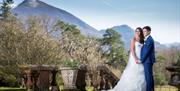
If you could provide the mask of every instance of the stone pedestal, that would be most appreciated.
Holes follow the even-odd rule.
[[[57,70],[53,70],[52,72],[51,70],[52,75],[52,79],[51,83],[52,89],[51,91],[60,91],[59,87],[56,82],[56,75],[58,71]]]
[[[78,72],[76,82],[76,86],[79,91],[86,91],[86,81],[84,80],[86,80],[87,66],[85,65],[81,65],[78,70]]]
[[[24,78],[27,78],[25,80],[25,84],[28,91],[31,91],[33,88],[33,80],[32,71],[30,70],[26,70],[24,71],[25,73],[24,77],[25,76]]]

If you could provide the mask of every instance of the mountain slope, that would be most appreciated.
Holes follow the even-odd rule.
[[[55,20],[60,19],[65,22],[68,23],[76,25],[81,31],[82,34],[89,36],[101,36],[99,32],[94,28],[84,22],[78,18],[71,14],[61,9],[59,9],[50,5],[47,4],[41,1],[37,0],[25,0],[16,7],[12,10],[12,13],[18,17],[19,18],[26,19],[30,16],[47,16],[51,18],[49,19]]]

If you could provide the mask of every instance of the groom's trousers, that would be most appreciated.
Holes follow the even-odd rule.
[[[146,91],[154,91],[154,85],[153,72],[153,67],[152,69],[153,65],[152,63],[145,63],[143,64],[144,66],[145,75],[146,83]]]

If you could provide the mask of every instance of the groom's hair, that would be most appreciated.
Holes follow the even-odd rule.
[[[146,29],[147,31],[151,31],[151,27],[147,26],[143,27],[143,29]]]

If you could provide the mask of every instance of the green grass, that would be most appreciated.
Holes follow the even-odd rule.
[[[86,90],[89,91],[93,91],[93,87],[86,87]]]
[[[178,89],[174,87],[168,86],[165,86],[161,87],[157,87],[156,86],[155,91],[178,91]]]
[[[0,87],[0,91],[26,91],[26,90],[22,88],[18,88],[8,87]],[[93,87],[86,87],[87,91],[93,91]],[[63,86],[60,86],[61,91],[63,88]]]
[[[26,91],[26,90],[22,88],[18,88],[6,87],[0,87],[0,91]]]
[[[6,87],[0,87],[0,91],[26,91],[26,90],[22,88],[18,88]],[[161,87],[157,87],[156,86],[155,91],[178,91],[176,88],[172,87],[163,87],[159,88]],[[87,91],[93,91],[93,87],[86,87]],[[61,91],[63,88],[63,86],[60,86]]]

